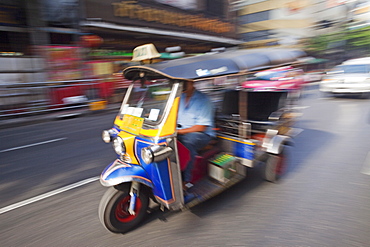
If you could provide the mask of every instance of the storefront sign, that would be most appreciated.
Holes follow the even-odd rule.
[[[114,16],[140,20],[145,21],[177,26],[198,29],[198,30],[216,33],[228,33],[234,31],[234,28],[232,24],[215,19],[207,18],[201,15],[194,15],[175,12],[172,12],[168,10],[162,10],[154,8],[141,6],[134,2],[125,2],[123,1],[119,3],[112,3],[114,12]]]

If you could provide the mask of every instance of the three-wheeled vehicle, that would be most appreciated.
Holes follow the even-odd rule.
[[[237,50],[214,54],[209,54],[144,65],[128,67],[123,72],[126,79],[132,80],[111,129],[103,131],[103,140],[107,143],[111,142],[118,158],[107,166],[100,176],[100,183],[108,188],[99,205],[99,219],[110,232],[122,233],[134,228],[146,215],[150,200],[169,210],[177,210],[189,208],[223,191],[245,178],[247,167],[253,167],[259,163],[264,164],[264,175],[266,180],[274,182],[281,176],[285,165],[284,148],[291,140],[292,126],[296,113],[290,104],[288,93],[284,91],[274,92],[247,92],[239,85],[258,70],[293,64],[301,57],[306,55],[302,51],[286,49],[257,49],[253,50]],[[189,201],[184,196],[181,172],[185,169],[190,153],[177,139],[177,114],[184,81],[193,80],[199,90],[209,95],[215,106],[216,116],[215,123],[217,136],[204,150],[200,150],[194,165],[192,183],[195,185],[188,190],[193,196]]]

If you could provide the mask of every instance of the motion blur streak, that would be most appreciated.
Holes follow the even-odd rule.
[[[367,155],[365,162],[362,169],[361,173],[366,175],[370,175],[370,151]]]
[[[45,144],[53,142],[60,141],[68,138],[57,138],[59,139],[55,139],[42,142],[26,145],[12,148],[3,150],[0,150],[0,153],[16,150],[29,147]]]
[[[40,195],[23,201],[14,204],[1,208],[0,209],[0,214],[6,213],[7,212],[18,208],[47,198],[58,194],[81,186],[95,181],[99,179],[99,177],[93,177],[66,186],[49,192]]]

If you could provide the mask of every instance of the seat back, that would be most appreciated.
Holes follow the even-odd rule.
[[[179,159],[180,167],[181,171],[184,171],[187,165],[190,160],[190,151],[179,141],[177,141],[177,147]]]
[[[269,116],[274,112],[280,109],[285,105],[285,101],[287,97],[287,92],[281,91],[277,92],[271,91],[273,92],[249,92],[247,98],[248,103],[247,104],[247,111],[248,120],[261,121],[268,121]]]
[[[223,100],[221,106],[221,114],[227,116],[231,116],[234,114],[239,114],[239,91],[235,90],[227,90],[229,91],[225,91],[223,95]]]

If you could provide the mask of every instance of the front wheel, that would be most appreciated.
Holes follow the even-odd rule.
[[[264,169],[264,176],[265,180],[269,181],[274,183],[278,181],[283,175],[286,172],[287,168],[286,157],[284,149],[280,154],[276,155],[272,154],[268,154]]]
[[[135,210],[135,215],[131,215],[128,211],[130,203],[131,196],[129,194],[130,188],[129,183],[121,188],[121,190],[116,190],[115,188],[111,187],[106,191],[101,200],[99,206],[99,218],[102,224],[110,231],[114,233],[123,233],[128,231],[137,226],[144,218],[146,214],[148,208],[149,202],[149,197],[145,191],[141,190],[138,197],[137,196],[134,212]]]

